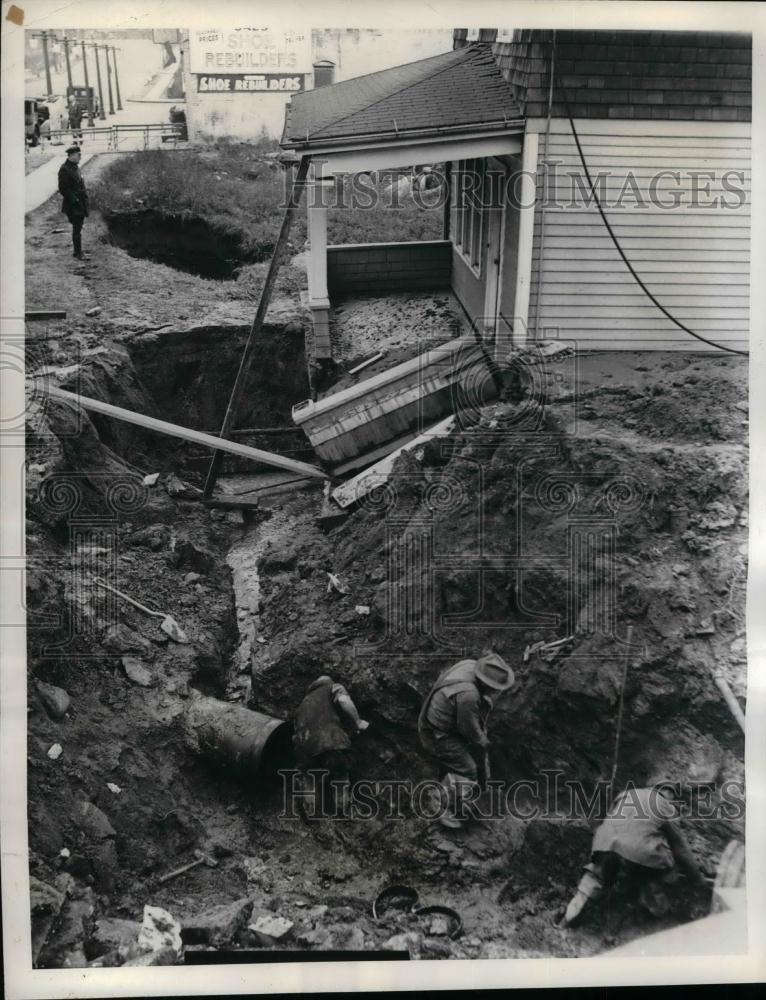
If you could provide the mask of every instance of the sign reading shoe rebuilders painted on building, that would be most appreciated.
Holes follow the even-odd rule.
[[[197,78],[197,91],[201,93],[213,92],[217,93],[260,92],[298,92],[304,89],[305,74],[290,75],[286,74],[219,75],[199,74]]]
[[[229,30],[189,30],[189,72],[199,75],[198,90],[214,92],[259,91],[303,90],[304,74],[311,73],[312,65],[310,32],[299,30],[281,30],[266,28],[241,28]]]

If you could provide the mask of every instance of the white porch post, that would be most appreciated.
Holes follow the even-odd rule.
[[[329,308],[329,300],[327,284],[327,208],[329,188],[333,184],[332,179],[313,178],[310,183],[308,193],[309,268],[308,273],[309,303],[311,308]]]
[[[331,358],[329,318],[330,305],[327,282],[327,213],[330,193],[335,179],[321,177],[321,167],[311,179],[307,192],[308,196],[307,205],[309,248],[308,274],[309,306],[312,312],[314,335],[314,359]]]
[[[521,183],[519,192],[520,210],[517,261],[517,273],[513,320],[513,346],[518,347],[524,346],[527,340],[532,266],[532,258],[536,195],[537,162],[538,156],[538,134],[526,132],[523,145]]]

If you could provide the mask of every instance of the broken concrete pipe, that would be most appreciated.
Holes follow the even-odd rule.
[[[185,728],[197,752],[223,764],[233,765],[241,773],[255,779],[263,786],[277,782],[279,769],[293,767],[292,725],[284,720],[274,718],[262,713],[193,692],[184,714]]]

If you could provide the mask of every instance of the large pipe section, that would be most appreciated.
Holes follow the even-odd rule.
[[[274,779],[278,769],[294,767],[292,744],[292,727],[290,723],[244,707],[192,692],[192,696],[185,710],[184,723],[187,734],[197,752],[222,764],[232,765],[238,772],[264,782]]]

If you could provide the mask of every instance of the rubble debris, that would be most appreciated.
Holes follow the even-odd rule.
[[[55,720],[62,720],[70,708],[71,702],[70,697],[66,691],[61,688],[41,681],[36,681],[36,689],[39,697],[48,715]]]
[[[123,656],[121,662],[126,675],[132,682],[142,687],[152,687],[155,683],[155,679],[152,673],[147,668],[140,659],[132,656]]]
[[[173,965],[178,963],[180,956],[173,947],[168,946],[150,951],[128,960],[124,962],[124,967],[133,967],[164,966]]]
[[[30,876],[30,891],[32,938],[32,958],[33,966],[37,966],[37,959],[48,937],[58,918],[66,898],[67,892],[73,881],[68,875],[60,886],[55,887]]]
[[[383,949],[389,951],[399,951],[409,953],[411,957],[419,957],[422,941],[422,936],[414,931],[410,931],[394,935],[382,944]]]
[[[122,961],[133,956],[138,950],[138,940],[142,925],[136,921],[118,918],[102,917],[96,920],[93,936],[89,944],[90,956],[100,957],[115,951]]]
[[[85,311],[85,316],[89,317],[93,317],[99,315],[102,311],[102,307],[98,306],[89,309]]]
[[[60,876],[61,880],[67,879],[66,900],[60,911],[58,918],[38,956],[37,968],[84,968],[89,962],[84,950],[85,943],[92,936],[94,925],[95,899],[92,888],[75,888],[73,880],[68,876]]]
[[[164,480],[164,487],[169,496],[175,499],[187,499],[192,500],[200,498],[202,494],[201,490],[183,481],[173,473],[169,473]]]
[[[90,838],[97,841],[115,837],[116,833],[107,816],[92,802],[85,800],[80,800],[75,804],[73,812],[73,820]]]
[[[56,760],[60,757],[63,752],[63,748],[60,743],[55,743],[47,750],[47,756],[52,760]]]
[[[147,657],[152,657],[152,645],[150,641],[127,626],[120,623],[109,626],[103,642],[104,647],[110,652],[118,654],[127,653],[140,653]]]
[[[286,918],[266,915],[257,918],[248,928],[255,936],[259,943],[264,947],[271,947],[290,936],[295,924]]]
[[[142,481],[143,485],[148,486],[154,486],[158,482],[160,475],[159,471],[154,473],[148,474],[144,477]]]
[[[355,605],[355,611],[358,615],[363,616],[369,616],[371,609],[369,605]]]
[[[106,786],[113,794],[117,795],[121,794],[122,790],[117,784],[111,782],[107,782]]]
[[[326,589],[328,593],[334,591],[342,595],[345,595],[349,593],[348,587],[344,584],[336,574],[326,571],[326,574],[328,578],[328,583]]]
[[[172,950],[177,958],[181,957],[182,947],[181,925],[168,911],[160,907],[145,904],[142,923],[137,942],[139,949],[151,952],[157,952],[166,949]]]
[[[170,529],[166,524],[160,523],[155,523],[132,533],[125,538],[126,543],[131,546],[142,546],[150,549],[157,552],[169,544],[171,535]]]
[[[181,935],[186,944],[205,944],[215,946],[222,946],[232,942],[238,933],[246,926],[251,914],[254,904],[252,899],[245,897],[233,902],[220,905],[205,911],[198,915],[184,918]]]

